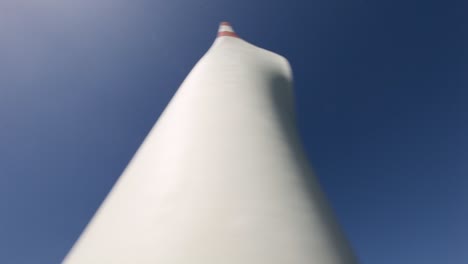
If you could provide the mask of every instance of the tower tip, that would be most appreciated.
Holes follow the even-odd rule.
[[[218,31],[218,35],[216,36],[221,37],[227,36],[232,37],[237,37],[238,39],[238,36],[234,31],[230,23],[223,21],[225,22],[221,22]]]

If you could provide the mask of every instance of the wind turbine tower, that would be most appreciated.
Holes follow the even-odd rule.
[[[219,28],[218,36],[207,52],[193,68],[117,182],[64,261],[69,264],[109,263],[198,264],[353,264],[358,263],[329,207],[304,153],[295,123],[291,67],[284,57],[255,46],[238,37],[228,22],[222,22]]]

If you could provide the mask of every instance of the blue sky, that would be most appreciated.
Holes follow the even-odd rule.
[[[468,21],[463,16],[468,10],[463,1],[366,1],[360,0],[274,1],[183,1],[105,0],[61,1],[57,0],[29,1],[8,0],[0,2],[0,263],[59,263],[73,244],[191,68],[210,46],[215,37],[218,23],[225,20],[230,21],[240,36],[255,44],[288,57],[294,71],[296,99],[300,130],[307,152],[333,207],[361,262],[365,264],[468,263],[468,139]]]

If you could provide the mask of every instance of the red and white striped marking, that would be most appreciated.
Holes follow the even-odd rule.
[[[218,31],[218,35],[216,36],[221,37],[225,36],[234,37],[239,37],[234,31],[232,27],[229,22],[221,22]]]

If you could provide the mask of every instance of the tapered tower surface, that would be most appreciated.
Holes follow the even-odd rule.
[[[331,212],[303,152],[295,124],[292,89],[292,75],[288,61],[281,56],[253,45],[238,37],[229,23],[222,22],[216,40],[187,77],[113,188],[64,261],[69,264],[108,263],[201,264],[351,264],[356,263],[349,246]]]

